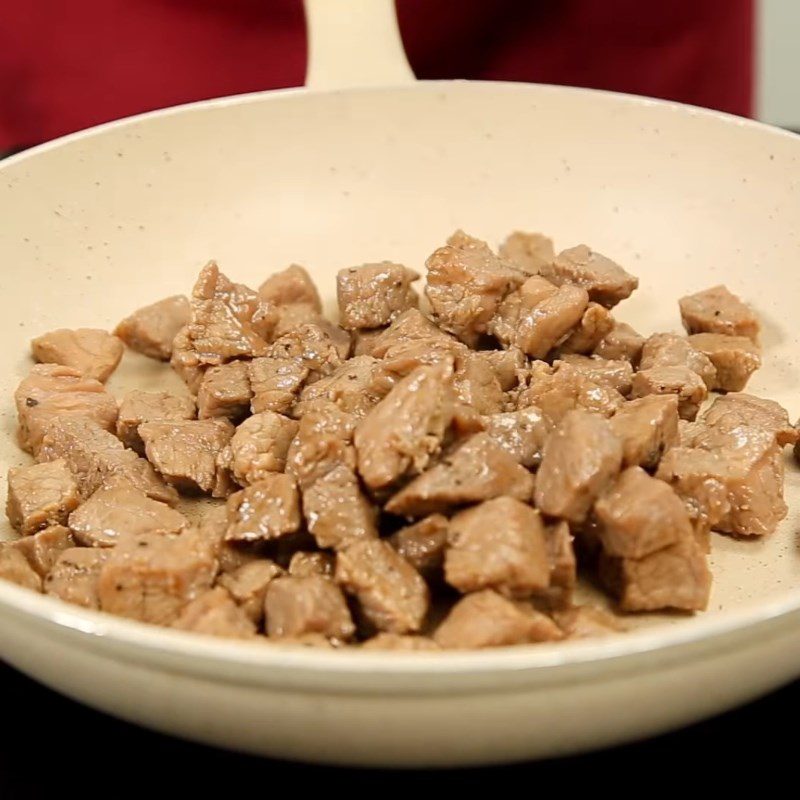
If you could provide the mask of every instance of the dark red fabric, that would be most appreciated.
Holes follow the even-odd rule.
[[[104,121],[163,106],[229,94],[302,84],[306,57],[302,0],[0,0],[0,150],[32,144]],[[647,3],[640,0],[398,0],[399,16],[410,59],[419,77],[444,78],[456,77],[547,82],[598,87],[670,98],[747,115],[751,111],[753,0],[673,0],[667,3]]]

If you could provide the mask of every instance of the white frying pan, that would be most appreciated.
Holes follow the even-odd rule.
[[[679,328],[677,297],[722,281],[754,303],[764,322],[765,365],[751,389],[783,402],[794,415],[800,413],[800,267],[800,138],[735,117],[667,103],[601,92],[521,84],[414,82],[404,58],[391,3],[386,0],[306,0],[311,30],[310,88],[229,98],[152,113],[82,132],[7,160],[0,167],[0,471],[26,460],[14,443],[13,388],[29,367],[29,338],[56,326],[111,326],[135,307],[190,287],[199,267],[212,256],[235,278],[252,284],[292,261],[309,265],[330,299],[335,271],[345,265],[388,258],[418,267],[456,226],[495,243],[511,228],[534,229],[552,233],[559,248],[586,241],[639,275],[642,287],[619,314],[644,332]],[[789,467],[786,492],[793,512],[773,537],[747,543],[717,536],[713,545],[714,592],[709,612],[693,617],[644,617],[635,631],[606,640],[461,653],[399,654],[281,648],[208,639],[91,613],[0,582],[0,656],[52,688],[123,718],[199,741],[274,756],[349,764],[434,765],[500,762],[574,752],[671,729],[742,703],[800,675],[800,471]],[[111,389],[177,383],[164,367],[128,353]]]

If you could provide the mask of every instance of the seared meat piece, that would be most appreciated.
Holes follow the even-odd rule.
[[[66,549],[61,552],[52,568],[47,575],[44,582],[44,590],[46,594],[55,596],[68,603],[92,609],[100,609],[97,591],[97,585],[100,572],[112,551],[111,549],[101,549],[76,547]]]
[[[411,564],[393,549],[389,543],[377,539],[349,543],[338,552],[334,579],[349,593],[357,597],[360,608],[369,623],[377,629],[399,634],[420,631],[428,608],[429,592],[424,580]]]
[[[174,395],[166,392],[133,390],[127,393],[120,404],[116,428],[117,435],[125,445],[141,454],[144,454],[144,445],[138,433],[138,428],[142,423],[156,421],[176,421],[193,419],[195,415],[195,404],[191,397]]]
[[[223,574],[218,578],[218,585],[227,589],[231,596],[253,623],[259,625],[263,622],[266,593],[270,583],[277,578],[285,574],[283,569],[274,562],[268,559],[257,559],[243,565],[234,571]]]
[[[42,578],[33,569],[23,554],[6,542],[0,542],[0,580],[4,580],[32,590],[38,592],[42,592]]]
[[[388,537],[387,541],[416,569],[422,574],[427,576],[440,569],[443,564],[448,534],[448,519],[440,514],[433,514],[413,524],[403,528]]]
[[[525,598],[549,587],[550,567],[548,561],[544,527],[540,514],[528,505],[510,497],[499,497],[458,513],[451,519],[444,565],[446,581],[463,593],[492,588],[507,596]]]
[[[644,343],[639,366],[639,370],[645,370],[655,367],[667,367],[678,366],[687,367],[696,373],[703,381],[710,390],[717,381],[716,369],[708,357],[693,347],[687,338],[668,333],[658,333],[649,337]]]
[[[337,294],[340,318],[340,324],[346,329],[378,328],[387,325],[399,314],[418,304],[418,296],[411,287],[411,283],[419,279],[419,274],[399,264],[387,262],[368,264],[340,270],[337,276]]]
[[[373,339],[369,354],[376,358],[384,358],[399,345],[422,341],[440,343],[444,346],[456,342],[455,338],[443,331],[435,324],[417,309],[413,308],[408,310],[396,317],[388,327],[383,330]]]
[[[621,360],[609,360],[596,356],[588,356],[573,354],[566,354],[559,357],[561,361],[568,364],[582,372],[594,382],[608,386],[623,395],[627,395],[630,391],[633,375],[633,369],[629,361]]]
[[[8,492],[6,506],[6,514],[13,527],[23,535],[30,534],[52,525],[66,523],[68,516],[78,505],[80,501],[77,484],[65,461],[60,459],[54,461],[9,469],[8,475]]]
[[[669,448],[678,443],[678,399],[676,395],[651,395],[624,403],[610,420],[613,431],[623,444],[623,466],[641,466],[647,469],[655,469],[662,456]]]
[[[787,411],[778,402],[743,393],[732,393],[722,397],[717,397],[703,417],[703,422],[708,426],[727,433],[732,431],[742,425],[746,425],[773,432],[777,443],[781,447],[796,443],[800,437],[800,432],[791,425]]]
[[[288,413],[295,403],[300,393],[301,388],[309,375],[309,369],[301,361],[282,358],[265,357],[255,359],[248,364],[248,376],[253,396],[251,402],[251,411],[255,414],[265,411],[272,411],[283,414]]]
[[[508,261],[517,269],[527,275],[536,275],[544,267],[552,262],[555,257],[555,253],[552,239],[540,233],[531,233],[516,231],[508,235],[499,248],[499,255]]]
[[[472,351],[467,351],[456,355],[453,379],[453,385],[457,399],[462,403],[482,415],[498,413],[504,410],[506,403],[506,396],[499,381],[496,371],[490,362],[479,354]]]
[[[622,445],[614,433],[609,422],[597,414],[581,410],[574,410],[567,414],[545,444],[541,465],[537,474],[535,496],[536,506],[548,515],[562,518],[578,524],[584,520],[595,500],[620,471],[622,459]]]
[[[717,285],[701,292],[681,298],[679,302],[681,316],[685,329],[691,334],[707,332],[748,337],[752,342],[757,342],[760,326],[759,320],[750,307],[733,294],[723,285]]]
[[[201,363],[189,337],[189,325],[187,324],[178,332],[173,340],[172,353],[170,360],[170,365],[173,370],[184,383],[192,394],[196,395],[207,365]]]
[[[364,356],[371,356],[374,344],[388,328],[378,328],[376,329],[361,329],[352,332],[353,348],[352,353],[353,357]]]
[[[538,407],[532,405],[518,411],[495,414],[483,418],[486,431],[493,441],[510,454],[520,465],[531,468],[540,464],[543,446],[553,427],[549,419],[544,416]]]
[[[319,324],[313,323],[306,323],[295,328],[274,341],[270,347],[267,355],[274,359],[283,359],[307,370],[306,382],[311,383],[332,373],[341,366],[347,355],[342,356],[336,342],[329,331]],[[258,389],[254,384],[253,388],[255,395],[260,394]]]
[[[474,351],[474,357],[481,359],[489,363],[498,379],[502,391],[508,391],[517,386],[520,377],[519,373],[527,366],[528,360],[521,350],[513,347],[505,350]]]
[[[678,399],[678,411],[681,418],[690,421],[695,419],[702,403],[707,398],[708,393],[706,385],[696,372],[685,366],[660,366],[640,371],[635,374],[632,381],[632,397],[638,398],[654,395],[676,395]]]
[[[63,459],[76,480],[81,497],[87,498],[103,485],[127,483],[143,492],[149,497],[172,505],[178,500],[174,490],[163,482],[148,462],[132,451],[125,449],[119,439],[86,417],[68,417],[53,420],[44,435],[38,457],[39,462]]]
[[[606,307],[611,308],[631,295],[638,286],[638,279],[628,273],[620,266],[608,258],[582,244],[559,253],[551,263],[542,267],[539,273],[556,285],[572,284],[582,287],[588,291],[590,299]]]
[[[318,291],[311,277],[305,268],[296,264],[292,264],[287,268],[273,274],[262,283],[258,290],[258,295],[261,300],[282,308],[288,306],[304,306],[318,315],[322,313],[322,305]]]
[[[18,437],[20,446],[26,451],[37,455],[46,429],[54,419],[64,420],[69,417],[84,417],[93,421],[103,429],[113,432],[118,412],[116,401],[99,381],[85,377],[78,370],[58,365],[43,364],[34,366],[27,377],[21,381],[15,393],[15,401],[19,425]]]
[[[256,626],[243,610],[239,607],[226,589],[218,586],[199,595],[185,606],[177,618],[172,624],[173,628],[209,635],[237,639],[246,639],[254,637],[256,633]]]
[[[114,332],[130,349],[156,359],[168,361],[172,355],[173,341],[180,330],[189,324],[191,312],[188,299],[182,295],[175,295],[141,308],[118,324]]]
[[[390,373],[399,378],[406,377],[421,366],[431,366],[445,362],[450,363],[457,357],[468,358],[472,352],[463,344],[453,339],[410,340],[399,342],[388,349],[381,362]]]
[[[41,363],[57,364],[75,369],[87,377],[104,383],[117,367],[122,357],[124,347],[120,339],[104,330],[82,328],[80,329],[58,329],[42,335],[32,340],[31,345],[32,354],[35,360]]]
[[[522,603],[517,603],[503,597],[495,591],[487,589],[464,597],[455,605],[433,635],[434,641],[441,647],[447,649],[465,649],[504,646],[559,640],[564,637],[558,626],[547,616]]]
[[[69,548],[75,547],[75,542],[69,529],[61,525],[53,525],[34,534],[23,537],[7,544],[12,548],[21,552],[35,572],[43,578],[49,573],[62,552]]]
[[[276,539],[299,530],[301,522],[299,494],[295,480],[291,476],[279,473],[272,473],[229,497],[227,502],[229,526],[225,537],[226,541],[256,541]]]
[[[594,350],[594,354],[610,360],[626,360],[631,362],[634,366],[638,365],[645,339],[629,325],[621,322],[615,322],[613,329],[604,337]]]
[[[568,639],[582,639],[606,636],[624,631],[623,627],[616,617],[601,608],[588,605],[582,605],[554,612],[553,616],[556,622],[566,635]]]
[[[567,608],[571,605],[574,590],[577,580],[577,565],[576,556],[573,545],[573,538],[568,523],[562,521],[549,526],[545,530],[545,540],[549,571],[549,587],[545,593],[537,593],[537,599],[545,600],[551,608]]]
[[[496,314],[490,322],[488,329],[504,346],[514,346],[533,358],[543,358],[567,336],[580,322],[587,307],[588,297],[586,290],[577,286],[567,285],[557,287],[539,275],[527,279],[519,289],[507,295],[499,306]]]
[[[424,470],[441,447],[443,438],[453,416],[452,363],[443,362],[433,366],[419,368],[396,384],[388,394],[368,413],[355,430],[354,441],[358,459],[358,470],[368,487],[375,489],[390,487],[401,479],[418,474]]]
[[[351,472],[355,470],[356,456],[352,441],[356,418],[340,411],[333,405],[308,413],[300,420],[296,435],[289,448],[287,455],[286,472],[296,477],[301,490],[307,487],[339,465],[346,466]]]
[[[320,575],[324,577],[332,577],[334,572],[335,564],[335,560],[333,556],[327,553],[319,552],[311,552],[297,551],[292,557],[289,564],[288,571],[290,575],[298,577],[305,577],[311,575]]]
[[[208,542],[191,530],[178,535],[145,534],[124,538],[111,550],[97,581],[97,594],[102,610],[122,616],[156,624],[168,625],[173,623],[189,603],[211,587],[219,565]]]
[[[362,649],[370,650],[385,651],[435,651],[441,648],[431,639],[424,636],[381,632],[369,639],[362,645]]]
[[[235,573],[238,569],[247,564],[264,559],[258,542],[253,547],[247,543],[226,541],[225,537],[229,526],[226,503],[212,505],[203,515],[195,532],[210,548],[219,565],[220,574]]]
[[[227,496],[229,486],[226,471],[218,466],[217,460],[221,450],[229,443],[234,431],[233,425],[228,420],[216,419],[200,420],[148,422],[139,426],[139,433],[145,445],[147,457],[168,483],[184,491],[197,491],[209,493],[216,497]]]
[[[298,423],[294,420],[270,411],[254,414],[237,427],[230,442],[231,460],[231,467],[234,477],[238,483],[244,486],[266,478],[272,473],[285,471],[289,447],[298,430]]]
[[[305,577],[282,577],[272,581],[268,587],[265,604],[267,632],[270,637],[298,637],[306,634],[317,633],[336,640],[347,640],[354,634],[355,628],[344,596],[339,588],[330,580],[317,574]]]
[[[99,488],[88,500],[69,516],[69,526],[77,541],[84,546],[105,547],[114,546],[127,536],[143,534],[176,534],[189,525],[188,521],[182,514],[163,503],[148,498],[144,493],[129,485],[123,485]]]
[[[486,243],[458,231],[448,240],[447,245],[436,250],[426,261],[427,273],[427,285],[425,290],[435,320],[443,329],[452,333],[467,344],[474,344],[480,335],[487,332],[488,326],[506,295],[521,285],[525,276],[493,253]]]
[[[413,480],[389,500],[385,507],[388,512],[406,517],[417,518],[436,512],[446,511],[459,506],[506,495],[524,501],[530,500],[534,484],[533,476],[521,466],[486,433],[479,433],[472,436],[428,470]]]
[[[614,330],[615,322],[610,312],[603,306],[597,303],[590,302],[577,326],[564,342],[560,345],[559,349],[562,354],[590,354],[596,350],[607,336]]]
[[[692,538],[693,530],[685,504],[665,482],[652,477],[639,467],[631,467],[624,471],[595,504],[594,509],[599,524],[598,533],[604,550],[608,555],[639,559],[683,539]]]
[[[250,384],[248,363],[241,361],[233,361],[222,365],[211,367],[205,371],[197,393],[197,403],[198,417],[202,419],[220,417],[227,418],[235,422],[248,415],[253,394]]]
[[[712,362],[716,370],[716,376],[709,389],[730,392],[738,392],[744,389],[750,377],[762,364],[759,349],[749,338],[742,336],[732,336],[715,333],[698,333],[688,337],[689,344],[704,355]]]

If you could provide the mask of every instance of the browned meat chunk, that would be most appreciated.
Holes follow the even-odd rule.
[[[466,359],[471,352],[466,346],[454,339],[440,339],[420,340],[410,339],[397,343],[387,350],[382,362],[386,369],[396,377],[405,377],[415,370],[422,366],[430,366],[444,362],[451,363],[457,355]]]
[[[479,351],[474,353],[474,357],[479,358],[489,363],[496,375],[502,390],[507,392],[517,386],[520,378],[520,373],[527,365],[528,359],[517,347],[504,350]]]
[[[545,540],[549,570],[549,587],[545,593],[539,593],[538,597],[546,601],[551,608],[565,608],[571,606],[573,594],[577,580],[577,562],[573,544],[573,538],[569,525],[562,521],[547,527]]]
[[[173,341],[180,330],[189,324],[191,311],[188,299],[182,295],[175,295],[141,308],[118,324],[114,332],[130,349],[156,359],[168,361],[172,355]]]
[[[267,589],[272,581],[285,573],[276,563],[268,559],[257,559],[245,564],[233,571],[221,575],[218,580],[218,585],[223,586],[248,617],[258,626],[262,623],[264,616],[264,608]]]
[[[424,636],[381,632],[363,643],[362,648],[367,650],[390,651],[436,651],[441,648],[431,639]]]
[[[605,385],[625,396],[631,391],[633,369],[629,361],[621,360],[612,360],[604,359],[598,356],[587,356],[575,354],[565,354],[560,357],[561,361],[570,365],[584,374],[595,383]]]
[[[289,412],[294,405],[309,374],[309,369],[301,361],[282,358],[265,357],[255,359],[248,364],[248,376],[253,396],[251,402],[251,410],[254,414],[266,411],[272,411],[284,414]]]
[[[717,285],[701,292],[681,298],[679,304],[683,325],[689,334],[708,332],[747,337],[755,343],[758,338],[760,323],[753,310],[723,285]]]
[[[433,514],[413,524],[405,527],[390,536],[387,541],[416,569],[422,574],[427,576],[441,568],[444,561],[444,555],[447,542],[449,524],[447,518],[440,514]]]
[[[32,590],[38,592],[42,592],[42,578],[36,573],[23,554],[6,542],[1,542],[0,547],[0,580],[4,580]]]
[[[357,597],[360,608],[369,623],[377,629],[393,633],[419,632],[428,609],[429,595],[426,583],[414,567],[391,547],[387,542],[375,539],[350,543],[339,551],[336,562],[335,579],[347,592]]]
[[[84,417],[93,421],[103,429],[113,432],[118,412],[116,401],[99,381],[85,377],[77,370],[59,365],[35,365],[29,374],[19,385],[15,393],[15,400],[19,425],[19,444],[26,451],[37,455],[46,429],[55,418],[63,420],[69,417]]]
[[[524,275],[496,256],[486,243],[458,231],[448,240],[447,245],[436,250],[426,261],[427,273],[427,285],[425,290],[435,320],[443,329],[452,333],[468,344],[474,344],[480,335],[487,332],[488,326],[506,295],[522,284]]]
[[[218,565],[209,544],[195,533],[190,531],[177,536],[152,534],[127,537],[111,550],[97,581],[97,594],[102,610],[122,616],[156,624],[168,625],[173,623],[188,604],[212,586]]]
[[[595,349],[594,354],[610,360],[626,360],[631,362],[634,366],[638,365],[645,339],[629,325],[621,322],[615,322],[613,329],[602,339]]]
[[[385,509],[394,514],[414,518],[505,495],[524,501],[530,500],[534,484],[533,476],[485,433],[478,433],[471,437],[427,471],[413,480],[390,499]]]
[[[320,575],[324,577],[332,577],[334,572],[335,564],[335,560],[333,556],[327,553],[298,551],[292,557],[289,564],[288,569],[289,574],[297,577],[305,577],[311,575]]]
[[[69,529],[61,525],[54,525],[31,535],[25,536],[10,543],[9,546],[21,552],[35,572],[42,577],[46,576],[51,570],[62,552],[69,548],[75,547],[75,542]]]
[[[305,268],[296,264],[292,264],[287,268],[268,277],[261,285],[258,290],[258,295],[260,299],[279,307],[294,306],[304,306],[316,314],[322,314],[322,305],[318,291],[311,277]]]
[[[722,397],[718,397],[704,415],[703,422],[707,425],[723,432],[730,432],[742,425],[747,425],[773,432],[777,443],[781,447],[796,443],[800,437],[800,432],[791,425],[787,411],[778,402],[743,393],[732,393]]]
[[[624,631],[623,627],[617,618],[603,609],[588,605],[582,605],[554,612],[553,616],[556,622],[566,635],[568,639],[582,639],[606,636]]]
[[[201,594],[187,604],[172,624],[173,628],[209,635],[237,639],[246,639],[254,637],[256,633],[256,626],[243,610],[239,607],[226,589],[222,587],[216,587]]]
[[[265,605],[267,632],[270,637],[297,637],[316,632],[334,640],[347,640],[354,634],[355,628],[343,593],[332,581],[322,576],[313,575],[306,577],[281,577],[271,582],[267,591]]]
[[[396,384],[384,399],[371,410],[355,430],[354,441],[358,459],[358,470],[368,487],[375,490],[395,485],[400,479],[418,474],[424,470],[441,447],[442,441],[453,415],[452,363],[443,362],[437,365],[419,368]]]
[[[540,272],[546,278],[557,285],[571,284],[579,286],[587,290],[591,299],[607,308],[611,308],[631,295],[638,286],[638,279],[628,273],[620,266],[605,256],[592,250],[584,244],[563,251],[549,264],[543,267]]]
[[[434,633],[434,641],[441,647],[447,649],[464,649],[506,646],[557,640],[564,638],[560,628],[548,617],[524,604],[510,601],[491,589],[464,596],[453,608]]]
[[[506,238],[499,248],[499,255],[508,261],[516,268],[527,275],[536,275],[544,267],[550,264],[555,257],[555,253],[552,239],[538,232],[531,233],[515,231]]]
[[[129,485],[123,485],[100,488],[69,517],[69,526],[77,541],[84,546],[105,547],[114,546],[125,537],[147,533],[160,534],[176,534],[189,525],[188,521],[182,514],[163,503],[150,499],[142,492]]]
[[[249,417],[236,428],[230,443],[232,472],[237,482],[244,486],[266,478],[272,473],[285,471],[289,447],[298,430],[298,422],[269,410]]]
[[[31,534],[48,526],[66,523],[68,516],[78,505],[80,501],[77,484],[65,461],[60,459],[54,461],[9,469],[8,477],[8,492],[6,506],[6,514],[13,527],[23,534]]]
[[[528,505],[510,497],[499,497],[458,513],[451,519],[444,565],[446,581],[463,593],[492,588],[507,596],[524,598],[543,590],[549,586],[550,568],[548,561],[544,527],[539,513]]]
[[[506,397],[494,368],[488,361],[479,354],[471,351],[467,351],[456,356],[453,380],[453,385],[457,399],[476,413],[482,415],[498,413],[504,410],[506,403]]]
[[[614,434],[609,422],[596,414],[576,409],[567,414],[545,444],[541,465],[537,474],[535,497],[537,507],[548,515],[562,518],[574,523],[582,523],[595,500],[616,476],[620,470],[622,459],[622,445]]]
[[[294,478],[285,474],[273,473],[228,498],[229,527],[225,537],[227,541],[257,541],[274,539],[299,530],[301,522],[299,493]]]
[[[184,491],[197,491],[209,493],[216,497],[227,496],[229,487],[226,470],[219,468],[218,461],[219,452],[229,443],[234,431],[233,425],[227,420],[216,419],[200,420],[150,422],[139,425],[139,433],[145,445],[147,457],[168,483]]]
[[[376,358],[386,358],[396,347],[413,342],[437,342],[443,345],[453,344],[456,340],[442,330],[417,309],[410,309],[395,318],[389,327],[381,331],[372,342],[369,354]]]
[[[301,489],[305,489],[337,466],[342,465],[354,472],[356,464],[356,457],[352,442],[356,419],[351,415],[346,414],[332,406],[307,413],[300,421],[296,435],[289,448],[287,455],[286,472],[295,476]]]
[[[659,333],[651,336],[645,341],[642,351],[639,369],[644,370],[656,367],[669,367],[678,366],[687,367],[696,373],[703,381],[710,390],[717,381],[716,369],[708,357],[693,347],[688,338],[668,333]]]
[[[538,407],[532,405],[518,411],[495,414],[484,418],[485,429],[492,440],[511,455],[520,465],[531,468],[540,464],[544,442],[551,432],[553,426],[549,419],[544,416]]]
[[[299,366],[307,370],[306,382],[311,383],[332,373],[341,366],[347,355],[343,356],[330,331],[315,323],[306,323],[295,328],[274,341],[270,347],[267,355],[274,359],[281,359]],[[253,390],[255,394],[259,394],[258,388],[254,383]]]
[[[82,328],[80,329],[59,329],[42,335],[32,340],[31,345],[32,354],[35,360],[41,363],[57,364],[75,369],[87,377],[104,383],[116,368],[121,360],[124,348],[120,339],[104,330]]]
[[[225,541],[225,537],[229,524],[226,503],[212,505],[203,515],[196,529],[196,533],[210,548],[219,565],[219,569],[222,574],[234,573],[242,566],[262,559],[263,555],[258,544],[251,546],[247,543]]]
[[[373,355],[372,351],[374,345],[379,338],[388,328],[379,328],[377,329],[363,329],[357,330],[352,332],[353,344],[353,348],[352,353],[353,357]]]
[[[708,391],[706,385],[696,372],[685,366],[659,366],[637,372],[634,376],[632,382],[632,397],[638,398],[654,395],[676,395],[678,399],[678,411],[681,418],[691,421],[695,419],[702,403],[708,397]]]
[[[597,303],[590,302],[583,314],[580,321],[576,327],[563,343],[559,347],[559,351],[563,354],[591,354],[613,330],[615,326],[615,322],[610,312],[603,306]]]
[[[142,454],[144,453],[144,445],[138,433],[138,428],[142,423],[156,421],[177,421],[193,419],[195,415],[195,404],[191,397],[174,395],[166,392],[151,392],[132,389],[123,399],[120,405],[116,429],[117,434],[124,444]]]
[[[97,585],[100,572],[112,551],[108,549],[99,549],[78,547],[65,549],[59,556],[44,581],[44,591],[49,595],[53,595],[68,603],[92,609],[100,609],[97,591]]]
[[[540,276],[532,276],[518,290],[509,294],[502,302],[488,329],[503,345],[517,347],[524,353],[534,358],[543,358],[565,338],[580,322],[587,306],[588,298],[587,291],[577,286],[567,285],[558,288]]]
[[[678,442],[678,398],[674,395],[651,395],[630,401],[621,406],[611,420],[612,430],[623,443],[623,466],[641,466],[647,469],[655,469],[664,452]]]
[[[226,364],[212,367],[205,371],[197,393],[198,418],[203,419],[221,417],[237,421],[248,414],[253,393],[250,385],[248,364],[243,361],[233,361]]]
[[[373,264],[368,264],[340,270],[337,276],[337,294],[340,318],[340,323],[344,329],[378,328],[387,325],[399,314],[418,304],[418,296],[411,287],[411,283],[419,278],[419,274],[401,265],[389,261]]]
[[[744,389],[750,377],[762,365],[759,349],[749,338],[742,336],[732,336],[714,333],[698,333],[688,337],[689,344],[711,361],[716,370],[716,375],[709,389],[730,392],[738,392]]]

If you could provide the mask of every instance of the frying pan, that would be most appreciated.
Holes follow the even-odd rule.
[[[414,82],[403,53],[389,0],[307,0],[311,54],[307,88],[221,99],[146,114],[65,137],[5,161],[0,168],[0,390],[2,471],[26,460],[14,443],[13,388],[29,368],[28,339],[55,326],[111,326],[135,307],[189,289],[200,266],[212,256],[235,278],[252,284],[292,261],[307,264],[329,296],[337,268],[387,258],[418,267],[456,226],[495,243],[512,228],[544,230],[563,248],[584,240],[640,276],[641,288],[619,314],[643,332],[678,329],[677,297],[722,281],[754,303],[764,322],[765,363],[751,387],[800,413],[797,310],[800,297],[800,138],[747,120],[679,105],[603,92],[535,85],[465,82]],[[800,674],[800,555],[797,541],[800,473],[789,465],[786,497],[793,510],[776,534],[760,542],[715,537],[712,556],[715,583],[709,612],[692,617],[637,616],[629,633],[607,639],[484,651],[423,654],[296,649],[209,639],[94,613],[0,582],[0,656],[48,686],[119,717],[194,740],[260,754],[333,763],[410,766],[497,763],[596,748],[680,726],[756,697]],[[179,385],[165,367],[127,353],[110,389]]]

